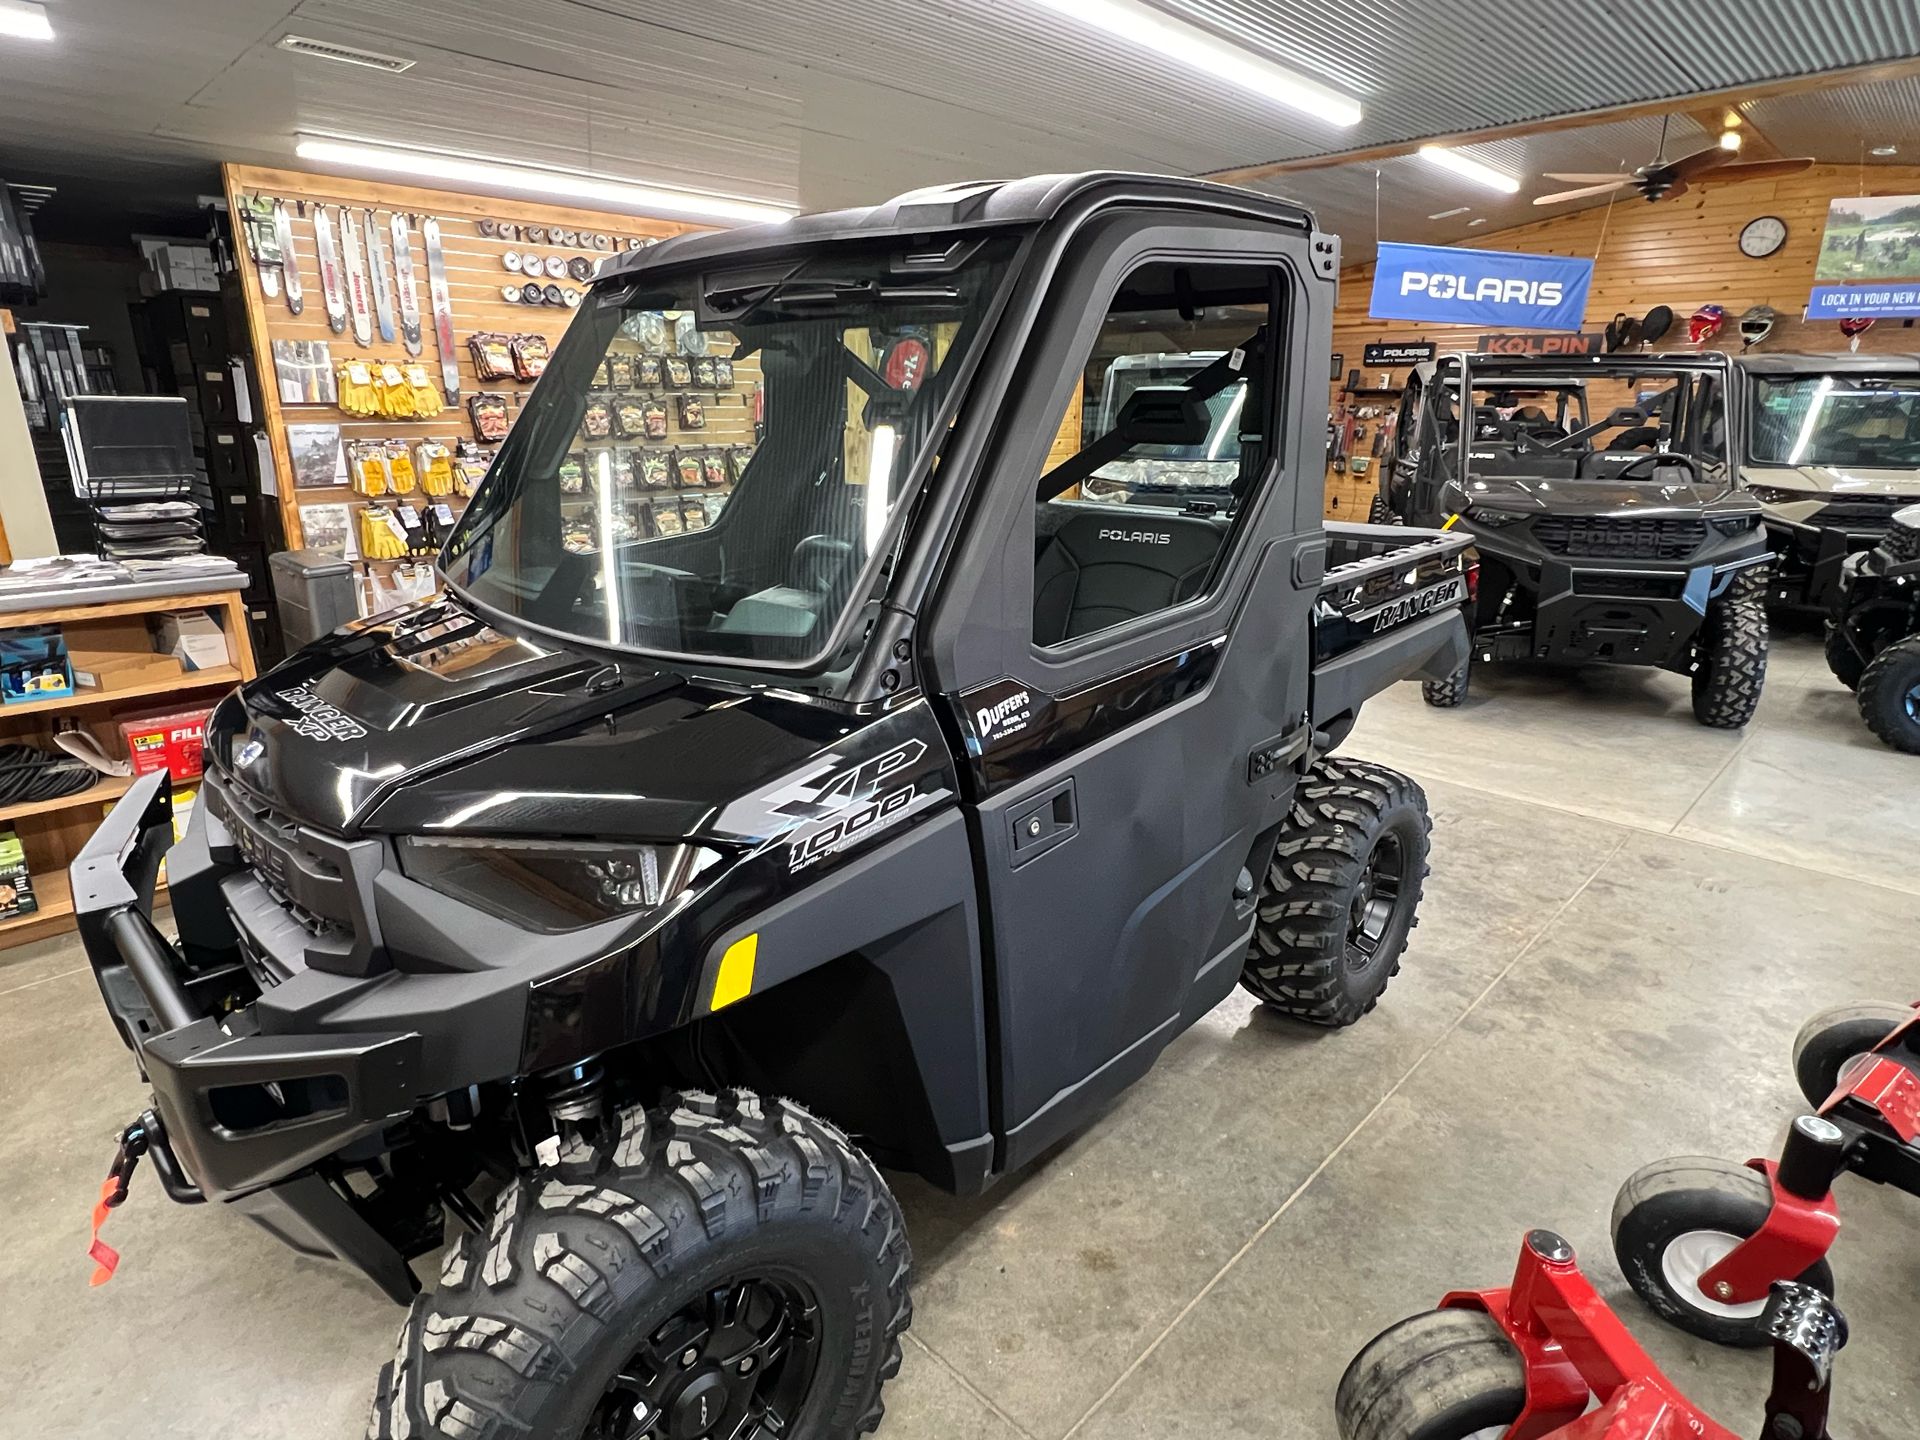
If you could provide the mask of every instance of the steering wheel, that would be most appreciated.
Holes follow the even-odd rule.
[[[1694,484],[1702,481],[1703,473],[1699,464],[1692,456],[1677,452],[1651,452],[1630,462],[1614,472],[1614,478],[1626,480],[1652,478],[1654,472],[1662,465],[1673,465],[1682,466],[1688,470]]]

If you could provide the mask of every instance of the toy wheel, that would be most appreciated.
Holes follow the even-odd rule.
[[[1340,1380],[1334,1401],[1340,1440],[1499,1440],[1525,1407],[1526,1379],[1522,1359],[1493,1318],[1481,1311],[1450,1309],[1416,1315],[1383,1331],[1357,1354]]]
[[[1471,674],[1471,658],[1469,655],[1455,671],[1443,680],[1428,680],[1422,682],[1422,696],[1427,704],[1439,708],[1454,708],[1463,703],[1469,693]]]
[[[1698,1279],[1762,1226],[1771,1207],[1771,1190],[1762,1173],[1713,1157],[1679,1157],[1655,1162],[1630,1177],[1617,1196],[1611,1218],[1615,1256],[1632,1289],[1663,1319],[1701,1338],[1723,1345],[1755,1347],[1768,1341],[1761,1324],[1766,1299],[1737,1304],[1714,1301],[1699,1290]],[[1833,1296],[1835,1280],[1824,1258],[1793,1279]]]
[[[901,1334],[910,1322],[910,1255],[896,1202],[875,1170],[836,1130],[791,1104],[736,1091],[721,1098],[689,1092],[656,1109],[623,1111],[600,1135],[569,1138],[556,1165],[520,1176],[502,1191],[488,1232],[466,1235],[447,1253],[437,1290],[416,1300],[378,1385],[367,1435],[373,1440],[419,1437],[538,1437],[542,1440],[704,1440],[750,1434],[853,1440],[881,1422],[881,1386],[899,1370]]]
[[[1758,705],[1766,674],[1769,639],[1768,622],[1764,606],[1741,591],[1715,602],[1709,609],[1699,637],[1696,664],[1692,678],[1692,705],[1697,722],[1713,728],[1741,728],[1750,720]]]
[[[1832,1008],[1809,1019],[1796,1037],[1792,1053],[1795,1078],[1804,1097],[1816,1108],[1824,1104],[1839,1084],[1841,1071],[1849,1061],[1874,1049],[1897,1027],[1912,1017],[1913,1008],[1881,1001]]]
[[[1906,753],[1920,753],[1920,636],[1912,636],[1885,648],[1864,668],[1856,693],[1862,716],[1869,729],[1887,746]]]
[[[1825,658],[1831,672],[1838,681],[1849,690],[1857,690],[1866,662],[1838,626],[1830,622],[1826,629],[1824,640]]]
[[[1305,1022],[1334,1028],[1351,1024],[1372,1009],[1394,974],[1417,915],[1429,855],[1431,823],[1424,794],[1414,781],[1390,769],[1364,762],[1326,756],[1301,778],[1259,896],[1254,936],[1242,973],[1242,984],[1272,1009]]]

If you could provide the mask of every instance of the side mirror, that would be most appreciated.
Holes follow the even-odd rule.
[[[1211,415],[1204,400],[1180,386],[1143,386],[1133,391],[1122,405],[1113,430],[1131,446],[1145,444],[1190,447],[1206,444],[1212,429]]]

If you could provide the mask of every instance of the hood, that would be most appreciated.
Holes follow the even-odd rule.
[[[1862,495],[1873,497],[1911,497],[1920,501],[1920,467],[1894,468],[1839,466],[1772,466],[1749,463],[1743,467],[1743,483],[1749,487],[1766,486],[1828,496]]]
[[[1710,480],[1700,483],[1647,480],[1621,480],[1602,477],[1578,479],[1472,475],[1463,491],[1469,504],[1540,513],[1594,514],[1648,511],[1696,510],[1708,507],[1732,494],[1730,486]]]
[[[372,829],[532,835],[680,836],[758,778],[788,769],[845,731],[844,722],[803,699],[701,682],[645,662],[502,632],[451,600],[364,622],[316,643],[224,700],[209,723],[209,763],[287,817],[336,832]]]

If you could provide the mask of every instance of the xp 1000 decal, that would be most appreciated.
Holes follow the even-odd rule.
[[[918,791],[910,773],[928,749],[925,742],[913,738],[854,768],[823,772],[793,785],[787,798],[774,807],[774,814],[791,817],[801,822],[788,839],[789,872],[797,872],[870,836],[904,818]]]

